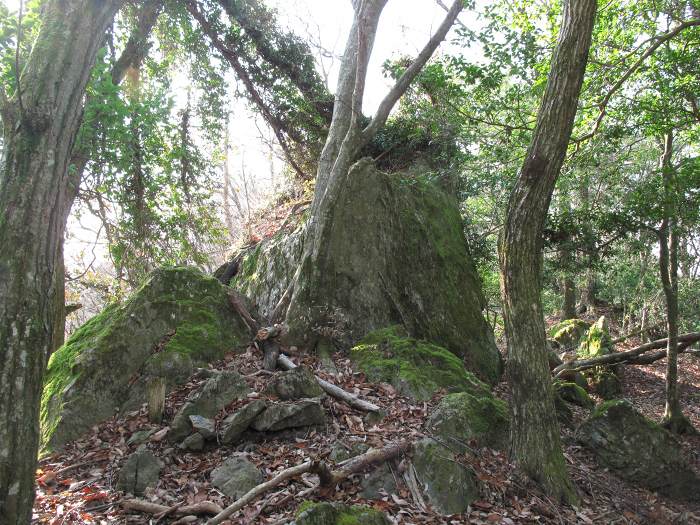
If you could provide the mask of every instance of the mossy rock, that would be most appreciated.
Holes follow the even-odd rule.
[[[440,389],[445,389],[449,392],[467,392],[479,397],[490,395],[489,387],[466,369],[460,359],[444,348],[425,341],[421,341],[407,336],[403,327],[397,325],[372,332],[360,341],[350,352],[350,357],[360,371],[365,373],[369,381],[391,383],[399,393],[420,401],[428,400]]]
[[[123,302],[110,305],[75,332],[64,345],[51,356],[46,374],[41,404],[42,447],[46,450],[60,446],[78,437],[92,426],[113,416],[116,412],[138,408],[145,400],[146,385],[149,377],[165,377],[168,389],[185,382],[195,367],[219,359],[228,351],[242,346],[249,338],[249,331],[227,303],[226,290],[217,280],[189,267],[173,267],[155,270],[142,286]]]
[[[592,409],[595,404],[584,388],[573,382],[567,382],[555,381],[554,384],[555,392],[563,399],[568,402],[587,409]]]
[[[508,444],[509,432],[509,418],[507,404],[489,394],[478,397],[464,392],[451,394],[444,397],[430,416],[427,422],[427,428],[448,446],[456,449],[463,453],[468,450],[470,441],[476,441],[477,446],[484,446],[496,449],[505,450]]]
[[[577,352],[578,359],[586,359],[610,354],[613,350],[612,341],[609,332],[607,321],[605,316],[601,316],[587,331],[584,338],[581,340]]]
[[[577,359],[586,359],[608,355],[614,351],[614,346],[611,339],[606,318],[602,315],[589,329],[585,337],[581,342],[577,350]],[[592,390],[604,399],[611,399],[620,395],[622,390],[620,381],[618,375],[619,368],[616,366],[600,366],[584,371],[583,375],[587,378]]]
[[[552,326],[549,330],[549,337],[557,343],[561,349],[576,348],[579,344],[581,340],[586,334],[591,325],[589,322],[575,318],[565,320]]]
[[[367,158],[352,166],[337,199],[324,248],[323,267],[302,259],[305,233],[303,227],[289,236],[278,236],[263,243],[243,259],[240,271],[231,284],[256,302],[259,312],[269,316],[294,277],[298,276],[286,319],[289,329],[285,342],[310,349],[325,339],[331,339],[336,348],[349,349],[371,331],[400,323],[410,336],[434,342],[463,359],[468,370],[492,384],[500,378],[502,362],[491,331],[482,314],[485,303],[479,278],[469,253],[457,200],[432,181],[429,173],[385,173],[378,171]]]
[[[437,512],[446,515],[465,513],[471,503],[479,497],[479,487],[475,473],[456,458],[454,452],[429,438],[426,438],[415,444],[413,455],[413,462],[420,487],[423,491],[425,498]]]
[[[351,506],[338,503],[318,502],[305,501],[300,506],[297,513],[295,521],[296,525],[391,525],[385,514],[369,507],[360,505]]]
[[[596,407],[592,414],[580,427],[577,432],[577,438],[579,442],[593,451],[599,463],[626,480],[674,498],[695,501],[700,501],[700,478],[688,465],[688,461],[683,458],[679,442],[665,429],[636,411],[627,400],[614,400],[605,402]]]

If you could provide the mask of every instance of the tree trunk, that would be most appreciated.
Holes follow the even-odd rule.
[[[71,152],[81,120],[83,96],[98,48],[122,1],[58,0],[46,2],[43,7],[41,28],[20,79],[21,97],[16,96],[3,107],[4,147],[0,175],[0,246],[7,248],[0,251],[0,347],[4,350],[0,363],[0,516],[2,525],[25,525],[30,522],[34,495],[33,488],[39,438],[38,415],[44,369],[54,344],[57,308],[62,301],[61,249],[70,191],[68,169]]]
[[[328,323],[333,308],[319,293],[326,288],[323,279],[332,279],[335,273],[332,256],[328,251],[329,236],[333,223],[337,200],[346,181],[349,170],[362,149],[385,123],[393,107],[445,37],[463,7],[462,0],[455,1],[437,31],[398,80],[380,104],[376,113],[365,128],[361,129],[362,105],[367,69],[380,15],[387,0],[354,1],[355,14],[340,69],[332,119],[327,138],[319,159],[315,190],[308,223],[303,257],[289,289],[276,309],[275,314],[284,307],[283,301],[289,301],[284,319],[290,328],[289,339],[300,341],[307,347],[316,344],[306,338],[313,326],[322,326]]]
[[[500,247],[501,281],[505,326],[508,343],[507,373],[512,393],[511,413],[511,455],[525,473],[541,483],[548,494],[569,502],[576,502],[577,496],[568,475],[562,451],[546,352],[546,339],[541,300],[542,238],[543,228],[554,187],[564,160],[571,133],[588,56],[596,8],[596,0],[570,0],[564,4],[563,19],[558,41],[553,57],[546,90],[539,111],[536,128],[520,174],[510,197],[506,223]]]
[[[666,302],[667,314],[667,337],[666,404],[663,425],[674,433],[683,433],[692,431],[692,426],[682,412],[678,390],[678,375],[677,366],[678,344],[678,258],[679,236],[676,207],[676,189],[674,169],[672,165],[673,143],[673,136],[670,131],[663,138],[663,152],[659,162],[663,178],[664,198],[664,214],[661,227],[659,231],[659,266],[662,285]]]

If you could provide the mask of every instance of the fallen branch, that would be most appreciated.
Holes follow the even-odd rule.
[[[401,454],[409,451],[414,446],[412,442],[406,441],[386,446],[380,449],[373,449],[352,459],[336,470],[330,470],[325,463],[318,461],[309,461],[284,470],[269,480],[255,487],[228,507],[208,521],[206,525],[218,525],[239,510],[263,494],[287,480],[305,473],[314,473],[319,475],[320,483],[316,488],[321,487],[331,488],[341,481],[356,473],[360,472],[370,466],[396,458]]]
[[[330,395],[346,403],[352,407],[362,411],[379,413],[381,409],[377,405],[361,399],[354,395],[333,384],[318,377],[316,379],[323,390]],[[290,370],[297,367],[289,358],[284,355],[280,354],[277,360],[277,365],[285,370]]]
[[[667,349],[663,349],[658,351],[650,352],[645,354],[631,359],[625,362],[625,364],[646,365],[667,357]],[[683,343],[678,345],[677,353],[679,354],[684,353],[696,355],[697,350],[688,349],[693,343]]]
[[[170,507],[138,499],[130,499],[121,501],[121,506],[126,509],[156,515],[165,516],[169,515],[182,516],[208,514],[215,515],[222,512],[222,508],[217,504],[213,502],[207,501],[185,506],[177,505]]]
[[[615,364],[632,361],[635,358],[649,351],[662,348],[668,344],[667,337],[647,343],[627,351],[613,353],[602,356],[586,359],[570,361],[556,367],[553,371],[554,377],[560,377],[563,373],[571,371],[579,371],[599,366]],[[689,346],[700,341],[700,332],[694,332],[678,336],[679,347],[679,351],[684,350]],[[659,359],[665,356],[665,349],[663,354]]]

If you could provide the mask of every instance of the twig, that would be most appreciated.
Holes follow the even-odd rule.
[[[167,512],[172,510],[172,514],[179,516],[210,514],[219,514],[223,509],[217,504],[213,502],[207,501],[185,506],[177,505],[170,507],[138,499],[130,499],[121,501],[121,506],[126,509],[157,515],[162,515]]]

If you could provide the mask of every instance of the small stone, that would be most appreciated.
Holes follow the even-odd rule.
[[[190,415],[189,417],[193,430],[201,435],[205,439],[211,439],[216,437],[215,424],[213,420],[205,418],[201,416],[197,415]]]
[[[240,456],[236,456],[228,459],[220,466],[213,470],[211,474],[211,479],[212,485],[220,490],[230,498],[234,500],[238,499],[263,481],[263,477],[261,472],[254,464],[244,457]]]
[[[220,440],[224,444],[231,444],[238,440],[243,433],[247,430],[253,421],[267,406],[267,401],[258,399],[252,401],[240,409],[225,418],[221,426],[222,430]]]
[[[302,365],[290,370],[281,373],[276,376],[267,388],[267,392],[276,395],[283,400],[291,400],[307,398],[315,398],[323,395],[324,393],[314,375],[307,367]]]
[[[126,493],[130,493],[138,496],[143,494],[146,488],[155,486],[158,481],[161,468],[161,463],[152,452],[142,446],[135,452],[129,456],[120,470],[118,478],[117,488]]]
[[[302,400],[295,402],[287,402],[271,404],[262,412],[258,415],[251,425],[252,428],[258,431],[276,431],[293,428],[321,425],[325,425],[325,412],[321,404],[318,400]]]
[[[191,397],[174,417],[167,436],[170,442],[177,442],[183,439],[191,433],[192,428],[189,417],[191,415],[198,415],[208,418],[214,417],[217,413],[233,401],[237,399],[245,398],[250,391],[242,376],[234,371],[224,371],[207,380],[202,388]]]
[[[428,437],[416,443],[414,448],[413,463],[419,483],[422,488],[427,500],[435,510],[445,515],[465,513],[471,503],[478,498],[479,494],[478,484],[474,472],[461,464],[456,459],[454,453],[445,447],[436,443]]]
[[[205,438],[198,432],[196,432],[187,437],[181,444],[181,448],[188,450],[195,451],[199,451],[203,450],[205,442]]]
[[[362,480],[361,485],[362,489],[360,493],[361,497],[367,499],[379,499],[387,495],[397,492],[396,477],[390,466],[385,463],[372,471]]]
[[[142,444],[148,441],[149,437],[155,433],[157,429],[151,429],[145,430],[134,432],[127,441],[127,445],[133,446],[137,446]]]

